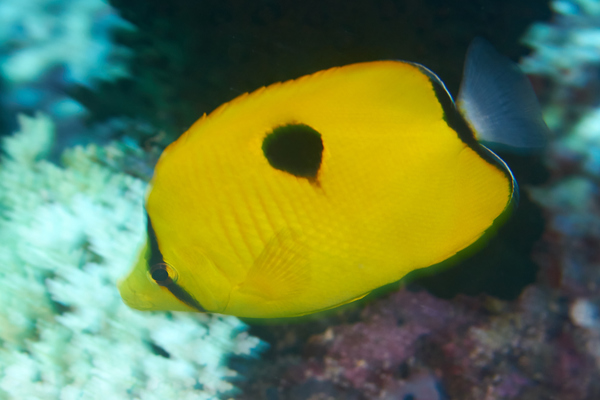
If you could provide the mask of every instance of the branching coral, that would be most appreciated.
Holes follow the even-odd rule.
[[[533,49],[532,54],[522,60],[521,65],[526,72],[533,75],[544,101],[545,118],[549,126],[561,137],[553,145],[553,153],[559,157],[551,162],[575,162],[581,160],[588,172],[600,175],[600,113],[596,106],[599,100],[600,82],[598,78],[600,71],[600,3],[593,0],[555,0],[550,3],[555,13],[552,23],[535,23],[523,39],[524,43]]]
[[[117,13],[104,0],[72,0],[61,2],[42,0],[21,0],[17,1],[3,1],[0,5],[0,58],[2,62],[0,70],[6,79],[15,83],[23,83],[36,81],[49,69],[56,66],[64,66],[67,71],[66,80],[86,84],[91,77],[108,79],[123,76],[128,74],[123,62],[129,52],[113,44],[110,39],[111,30],[117,27],[132,27],[127,23],[118,17]]]
[[[22,112],[42,111],[52,116],[58,130],[57,141],[62,149],[72,143],[90,142],[84,137],[98,134],[81,123],[81,117],[88,114],[86,109],[69,95],[75,85],[94,86],[100,80],[111,80],[129,75],[128,60],[132,51],[113,42],[112,37],[118,32],[124,33],[134,30],[133,26],[122,19],[106,0],[68,0],[64,1],[42,0],[5,0],[0,2],[0,100],[0,123],[5,124],[0,130],[6,129],[5,134],[16,128],[15,115]]]
[[[593,0],[555,0],[550,3],[555,13],[553,23],[537,23],[533,25],[523,39],[523,42],[534,48],[534,53],[522,61],[522,68],[527,72],[532,74],[548,76],[563,85],[572,86],[583,86],[595,77],[593,66],[600,66],[600,2]]]
[[[200,314],[139,313],[128,308],[122,303],[115,285],[116,279],[128,271],[144,233],[142,205],[145,186],[144,182],[100,164],[99,157],[119,157],[121,150],[117,144],[103,149],[92,147],[71,149],[64,153],[62,167],[43,160],[53,141],[53,122],[48,118],[39,114],[36,118],[20,117],[21,131],[3,142],[5,156],[0,166],[0,365],[0,398],[19,399],[210,399],[235,389],[228,379],[237,375],[226,366],[228,354],[250,355],[260,342],[246,333],[244,324],[235,318]]]

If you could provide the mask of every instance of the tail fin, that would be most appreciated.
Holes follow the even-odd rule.
[[[507,146],[516,150],[538,149],[544,147],[549,136],[549,129],[543,120],[539,104],[530,82],[517,65],[498,53],[485,39],[475,37],[468,50],[457,105],[460,112],[472,128],[478,140]]]

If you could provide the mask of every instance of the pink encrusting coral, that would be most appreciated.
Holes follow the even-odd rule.
[[[475,298],[460,295],[452,300],[440,300],[424,291],[412,292],[403,289],[362,309],[359,322],[334,326],[317,335],[313,335],[304,346],[301,359],[289,359],[281,364],[278,376],[258,377],[246,388],[241,398],[250,398],[259,391],[270,394],[269,399],[331,398],[440,400],[445,399],[590,399],[600,395],[597,366],[586,344],[589,334],[569,320],[567,292],[538,284],[526,289],[517,301],[506,302],[483,296]]]
[[[333,327],[321,335],[313,336],[305,349],[306,360],[291,369],[289,386],[300,385],[308,380],[329,381],[337,387],[339,398],[343,397],[347,389],[360,392],[363,398],[390,398],[435,399],[451,398],[474,399],[516,399],[529,394],[533,396],[552,395],[562,399],[585,399],[596,383],[591,378],[597,373],[592,359],[583,348],[577,348],[577,333],[566,319],[564,302],[559,294],[533,286],[524,292],[518,302],[510,303],[481,298],[475,299],[462,296],[450,301],[438,299],[425,292],[416,293],[402,290],[364,309],[361,315],[363,322]],[[401,387],[410,387],[412,391],[403,397],[392,397]]]

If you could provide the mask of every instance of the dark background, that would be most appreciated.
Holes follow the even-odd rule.
[[[147,120],[167,133],[168,141],[178,136],[203,114],[241,94],[275,82],[291,79],[323,69],[355,62],[388,59],[398,59],[422,63],[437,73],[454,95],[458,90],[466,48],[474,36],[483,36],[493,43],[500,52],[516,60],[528,51],[518,41],[532,21],[548,20],[550,14],[546,0],[458,1],[428,0],[302,0],[251,0],[167,0],[110,0],[122,16],[137,27],[137,32],[116,34],[115,40],[126,45],[134,51],[130,78],[102,83],[96,91],[81,87],[73,91],[74,96],[93,111],[92,121],[101,121],[109,117],[123,115]]]

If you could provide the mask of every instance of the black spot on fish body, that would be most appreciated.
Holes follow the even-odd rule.
[[[286,172],[298,177],[306,178],[312,182],[316,182],[317,175],[321,165],[322,157],[322,153],[324,148],[321,136],[319,132],[307,125],[303,124],[289,124],[274,128],[264,139],[262,145],[263,154],[273,168]]]

